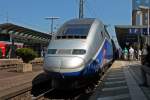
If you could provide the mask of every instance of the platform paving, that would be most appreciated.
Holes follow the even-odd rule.
[[[143,66],[137,61],[115,61],[111,67],[108,70],[104,76],[104,77],[102,81],[93,94],[89,99],[90,100],[150,100],[150,87],[146,87],[139,87],[139,84],[142,82],[141,79],[140,67]],[[23,85],[27,83],[29,83],[27,86],[31,85],[32,80],[39,74],[43,72],[42,68],[41,66],[37,66],[35,65],[33,69],[33,72],[21,73],[15,72],[15,69],[1,70],[0,71],[0,97],[8,92],[11,88],[16,89],[17,86],[22,85],[22,89],[24,87]],[[148,82],[149,86],[150,86],[150,76],[148,76]],[[19,86],[18,90],[20,88]]]
[[[138,83],[136,84],[141,84],[142,82],[141,72],[140,68],[143,66],[139,64],[130,64],[129,67],[129,71],[132,75],[136,81]],[[148,99],[149,100],[150,100],[150,75],[147,75],[148,81],[148,83],[149,87],[140,87]]]
[[[17,91],[17,87],[16,89],[14,88],[19,86],[22,85],[23,88],[23,85],[27,86],[31,85],[29,86],[32,86],[32,80],[38,75],[43,72],[42,67],[42,66],[35,65],[33,66],[33,70],[32,72],[20,73],[15,71],[15,69],[0,70],[0,97],[5,95],[6,94],[11,91],[12,88],[14,90],[12,91]],[[25,85],[26,84],[28,85]]]
[[[136,61],[115,61],[111,67],[109,69],[104,76],[103,80],[102,81],[99,86],[98,86],[93,94],[89,99],[90,100],[150,100],[149,96],[150,94],[149,88],[141,87],[139,87],[140,82],[141,83],[140,66],[140,62]]]

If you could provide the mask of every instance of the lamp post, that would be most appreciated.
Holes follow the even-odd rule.
[[[60,17],[56,17],[52,16],[54,17],[48,17],[44,18],[47,20],[51,20],[51,27],[50,25],[51,29],[50,27],[51,30],[51,34],[53,34],[53,28],[54,20],[59,19],[60,19]]]
[[[143,18],[142,14],[143,14],[141,9],[140,9],[136,10],[136,24],[137,25],[141,25],[142,27],[143,23],[143,19],[142,21]],[[138,18],[138,20],[137,20],[137,16]],[[138,21],[139,21],[138,23],[137,21]]]
[[[150,27],[149,23],[150,19],[149,21],[150,13],[150,9],[149,11],[150,7],[146,6],[141,6],[143,5],[139,6],[140,9],[144,9],[147,10],[147,15],[148,13],[147,18],[147,33],[148,37],[146,42],[149,44],[149,25]]]
[[[137,22],[137,19],[136,21],[136,25],[141,25],[142,27],[143,23],[143,18],[142,14],[143,14],[141,9],[137,9],[136,11],[136,20],[137,18],[138,16],[139,20],[138,18],[139,22]],[[138,49],[142,49],[143,44],[142,46],[143,42],[142,44],[142,32],[141,30],[139,35],[138,33],[138,44],[140,44],[138,47]]]

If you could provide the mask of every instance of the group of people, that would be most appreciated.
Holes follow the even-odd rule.
[[[143,84],[140,84],[140,86],[144,86],[148,87],[147,76],[148,73],[150,76],[150,47],[149,45],[145,45],[141,51],[141,49],[135,50],[131,45],[130,48],[125,47],[122,51],[122,49],[118,49],[116,53],[117,57],[117,58],[121,59],[122,58],[125,60],[131,60],[129,61],[136,60],[142,61],[141,62],[142,66],[141,67],[142,83]]]
[[[147,74],[149,74],[150,76],[150,46],[149,45],[145,45],[141,51],[140,49],[137,51],[133,49],[135,48],[131,47],[128,49],[125,47],[123,50],[123,57],[125,60],[129,60],[127,59],[132,60],[137,60],[141,61],[142,66],[141,67],[142,82],[143,83],[139,85],[141,86],[145,86],[148,87],[148,81],[147,83],[148,78],[147,80]]]
[[[123,51],[123,58],[126,60],[135,60],[133,59],[137,60],[141,60],[142,51],[139,49],[138,51],[134,50],[134,49],[131,45],[129,49],[128,49],[125,47]]]

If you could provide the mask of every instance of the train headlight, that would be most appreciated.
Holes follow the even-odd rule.
[[[74,68],[79,67],[80,67],[84,65],[84,60],[82,58],[76,57],[70,60],[70,65],[71,63],[72,67],[76,67]]]

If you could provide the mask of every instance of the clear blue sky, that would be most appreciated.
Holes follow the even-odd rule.
[[[50,30],[49,27],[50,21],[45,20],[44,18],[50,16],[56,16],[61,18],[55,22],[55,26],[57,26],[57,27],[61,25],[66,21],[73,18],[77,18],[78,16],[78,8],[79,0],[0,0],[0,23],[5,23],[8,15],[8,21],[15,24],[24,26],[25,27],[30,28],[44,32],[48,32]],[[132,0],[85,0],[85,9],[84,14],[85,12],[85,17],[92,17],[97,18],[103,21],[104,24],[108,24],[112,26],[111,27],[109,30],[110,34],[114,34],[114,25],[123,24],[131,24],[131,14],[132,4]]]

